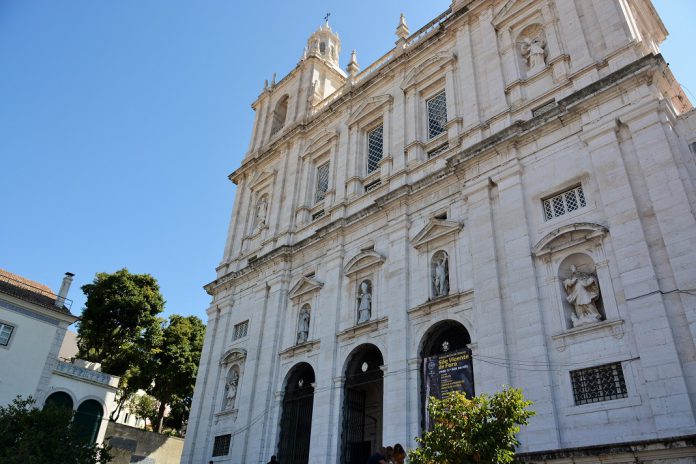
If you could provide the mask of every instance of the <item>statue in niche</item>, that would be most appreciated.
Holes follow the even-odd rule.
[[[600,321],[602,317],[595,304],[600,294],[596,279],[593,275],[579,271],[575,265],[570,265],[571,276],[563,281],[563,285],[567,294],[566,300],[573,306],[574,310],[571,316],[573,327],[577,327],[583,325]]]
[[[264,195],[259,201],[257,205],[256,212],[256,231],[260,230],[266,223],[268,204],[267,200]]]
[[[297,344],[303,343],[307,341],[308,337],[310,320],[310,314],[308,308],[305,307],[300,311],[299,316],[298,328],[297,337]]]
[[[546,54],[546,41],[540,36],[531,38],[525,37],[521,44],[521,50],[523,58],[526,60],[528,70],[532,71],[543,68],[547,65],[545,60]]]
[[[432,280],[434,297],[439,297],[447,295],[449,291],[448,258],[446,253],[442,252],[439,258],[435,256]]]
[[[371,302],[372,298],[371,293],[371,286],[370,281],[366,280],[360,283],[358,298],[358,324],[366,322],[370,319],[371,315]]]
[[[231,409],[233,408],[237,393],[239,379],[239,375],[238,371],[234,368],[232,368],[229,373],[226,383],[226,391],[227,389],[226,398],[226,409]]]

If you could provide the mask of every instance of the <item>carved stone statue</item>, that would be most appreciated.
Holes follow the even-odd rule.
[[[567,295],[567,300],[574,308],[574,312],[571,317],[574,328],[583,325],[600,321],[602,317],[594,302],[599,298],[599,288],[593,275],[581,272],[577,270],[576,266],[571,265],[571,277],[564,280],[563,284]]]
[[[310,312],[305,308],[300,311],[299,315],[299,319],[297,337],[297,342],[298,344],[306,342],[308,338],[310,318]]]
[[[265,196],[260,199],[256,209],[256,231],[260,230],[266,223],[268,204]]]
[[[360,287],[358,297],[358,324],[365,322],[369,320],[371,316],[371,291],[369,282],[366,280],[360,284]]]
[[[234,405],[234,401],[236,397],[239,379],[239,373],[234,369],[232,369],[229,374],[226,383],[227,394],[226,395],[226,408],[231,409]]]
[[[546,52],[545,48],[547,44],[543,38],[539,37],[530,38],[525,37],[521,45],[521,52],[527,63],[528,70],[532,71],[546,67],[546,60],[545,62]]]
[[[434,294],[435,297],[446,296],[449,292],[448,259],[447,255],[443,253],[441,257],[436,260],[432,278]]]

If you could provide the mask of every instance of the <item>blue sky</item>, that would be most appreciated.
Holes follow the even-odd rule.
[[[195,314],[203,318],[210,299],[201,288],[214,278],[214,270],[221,258],[235,191],[226,176],[238,167],[248,145],[254,115],[249,106],[274,71],[281,78],[297,64],[308,36],[321,24],[325,12],[331,12],[330,24],[342,39],[341,65],[346,66],[351,49],[357,49],[359,63],[364,67],[393,47],[399,12],[404,12],[412,32],[446,9],[450,1],[295,1],[247,2],[224,0],[127,0],[93,1],[1,0],[0,5],[0,149],[1,160],[0,179],[4,219],[0,224],[0,267],[58,289],[64,271],[77,274],[70,295],[77,315],[85,302],[79,287],[92,280],[95,273],[127,267],[131,272],[150,273],[158,279],[167,303],[166,314]],[[679,82],[696,93],[696,66],[691,54],[695,36],[691,22],[696,15],[696,3],[691,0],[657,0],[655,4],[671,34],[662,50]]]

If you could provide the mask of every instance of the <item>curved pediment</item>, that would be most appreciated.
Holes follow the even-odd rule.
[[[250,189],[253,191],[259,190],[267,184],[272,182],[278,172],[274,169],[259,172],[255,174],[249,183]]]
[[[233,348],[226,350],[223,354],[220,359],[220,365],[229,364],[236,362],[241,361],[245,359],[247,354],[246,350],[241,348]]]
[[[376,109],[381,107],[386,104],[390,104],[394,101],[392,95],[387,94],[385,95],[381,95],[368,98],[361,102],[351,113],[346,124],[352,125],[366,116]]]
[[[318,291],[323,287],[323,283],[311,278],[303,276],[292,286],[288,294],[289,298],[294,299],[311,292]]]
[[[533,247],[532,252],[537,258],[590,240],[603,238],[608,233],[608,229],[600,224],[592,223],[573,223],[558,228],[549,233],[545,236]]]
[[[380,265],[386,260],[383,256],[374,251],[362,251],[348,262],[344,268],[344,274],[349,275],[354,274],[360,271],[376,265]]]
[[[459,232],[463,226],[463,223],[441,219],[432,218],[420,232],[418,232],[411,242],[416,249],[424,246],[433,241],[451,234],[455,234]]]
[[[441,52],[424,61],[424,62],[417,66],[407,73],[401,86],[402,90],[404,90],[416,84],[438,70],[445,65],[454,59],[456,56],[449,52]]]

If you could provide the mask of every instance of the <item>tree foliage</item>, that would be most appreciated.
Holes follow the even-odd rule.
[[[132,274],[125,268],[112,274],[98,273],[93,282],[81,287],[87,298],[78,328],[78,338],[79,358],[102,363],[103,370],[113,375],[124,376],[128,370],[136,366],[142,371],[141,361],[150,360],[150,353],[157,345],[161,328],[158,314],[164,310],[164,301],[155,278],[148,274]]]
[[[169,319],[169,323],[163,330],[161,349],[156,352],[155,356],[154,383],[149,391],[160,403],[155,430],[161,433],[166,407],[176,402],[185,402],[192,397],[205,333],[205,325],[197,316],[188,316],[172,315]]]
[[[48,404],[44,409],[39,409],[34,406],[35,402],[32,398],[24,399],[18,397],[6,407],[0,407],[0,461],[4,464],[104,464],[110,462],[109,448],[96,445],[85,441],[80,435],[79,426],[72,420],[73,410]]]
[[[155,424],[157,418],[158,406],[157,400],[150,395],[146,394],[140,395],[133,395],[128,404],[129,410],[138,418],[144,421],[143,429],[147,430],[147,421],[149,420],[151,424]]]
[[[413,464],[506,464],[513,461],[515,448],[519,443],[516,437],[521,425],[526,425],[534,412],[527,409],[532,403],[524,399],[520,389],[508,388],[491,396],[483,394],[468,400],[463,393],[454,393],[442,400],[432,398],[428,410],[433,424],[433,430],[426,432],[422,438],[416,438],[419,447],[409,452],[409,462]]]

